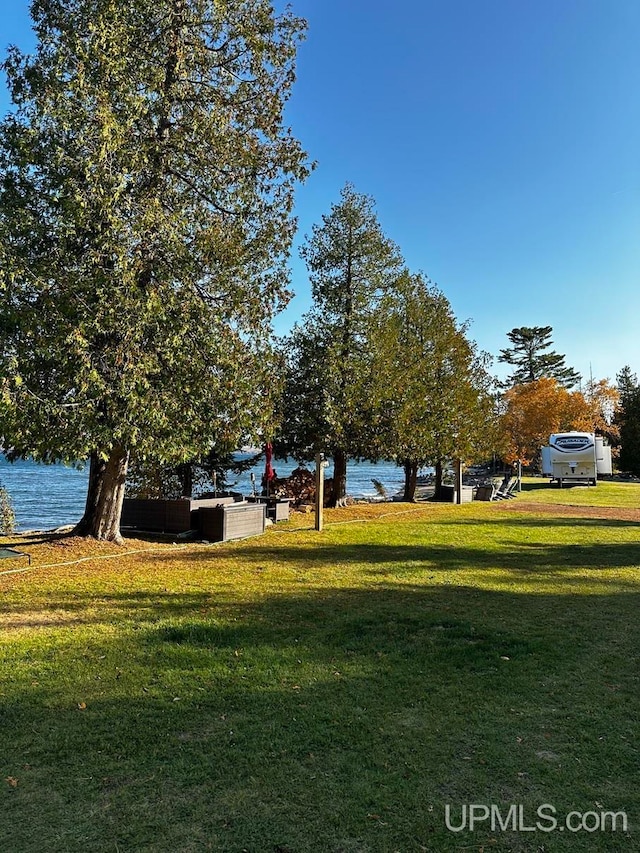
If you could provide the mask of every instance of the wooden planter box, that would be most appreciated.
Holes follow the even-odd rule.
[[[208,508],[199,509],[200,531],[203,538],[213,542],[224,541],[258,535],[264,533],[265,527],[266,505],[262,503],[236,503]]]
[[[120,527],[144,531],[177,534],[199,529],[199,521],[198,514],[200,509],[215,507],[221,504],[234,504],[234,497],[219,497],[196,500],[190,499],[165,500],[161,499],[124,499]]]

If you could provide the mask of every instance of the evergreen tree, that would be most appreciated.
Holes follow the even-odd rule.
[[[616,385],[622,402],[631,395],[633,394],[638,387],[638,380],[637,376],[632,370],[630,366],[626,364],[618,373],[616,377]]]
[[[494,400],[491,394],[492,381],[487,372],[485,357],[477,353],[475,346],[466,336],[466,329],[458,324],[447,298],[421,274],[415,275],[405,272],[385,296],[374,319],[373,344],[374,372],[379,381],[376,386],[380,394],[373,407],[379,455],[395,460],[405,471],[404,501],[414,501],[418,468],[434,464],[440,472],[446,459],[470,459],[491,451],[494,423]]]
[[[232,488],[235,482],[233,478],[249,470],[258,462],[261,454],[255,454],[244,459],[237,458],[234,452],[235,448],[224,453],[217,448],[201,459],[172,466],[161,465],[148,461],[141,464],[134,458],[130,461],[126,487],[126,495],[137,498],[153,498],[176,499],[186,497],[207,497],[225,492]]]
[[[397,246],[384,235],[375,213],[373,200],[348,184],[342,191],[340,200],[313,230],[300,252],[308,267],[314,305],[284,343],[287,365],[287,378],[283,398],[283,428],[276,447],[302,459],[308,459],[320,450],[334,459],[333,505],[340,505],[346,499],[346,467],[348,457],[370,458],[372,452],[370,402],[376,377],[372,371],[370,325],[382,297],[402,270],[402,260]]]
[[[640,387],[636,376],[629,366],[625,366],[617,375],[617,384],[620,395],[620,409],[617,416],[620,433],[620,442],[619,465],[620,469],[636,476],[640,476]]]
[[[565,356],[554,352],[545,352],[552,344],[552,327],[521,327],[512,329],[507,335],[513,346],[509,348],[502,349],[498,360],[517,368],[504,382],[505,388],[518,384],[532,382],[544,377],[555,379],[566,388],[571,388],[580,381],[580,374],[565,365]]]
[[[16,110],[0,125],[0,322],[1,435],[16,455],[28,454],[45,461],[92,459],[86,511],[77,532],[118,540],[121,505],[129,457],[174,465],[256,436],[269,414],[260,392],[270,382],[265,352],[272,314],[288,299],[286,257],[296,225],[291,215],[295,182],[306,176],[305,154],[283,123],[283,108],[293,82],[295,54],[305,23],[288,12],[276,16],[269,0],[119,0],[36,0],[31,7],[38,44],[32,57],[12,48],[4,65]]]

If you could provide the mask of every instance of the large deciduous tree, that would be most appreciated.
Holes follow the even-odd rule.
[[[262,357],[273,313],[288,298],[286,259],[295,224],[292,215],[294,183],[307,175],[306,156],[283,122],[283,108],[293,82],[296,47],[305,23],[288,12],[277,16],[268,0],[34,0],[31,8],[38,45],[32,57],[12,48],[4,65],[15,108],[0,126],[0,362],[2,385],[2,436],[15,455],[28,454],[44,461],[92,459],[86,512],[78,532],[116,540],[129,456],[170,464],[188,461],[255,432],[266,415],[260,390],[266,381],[269,362]]]
[[[379,394],[372,408],[380,456],[393,459],[405,469],[404,500],[414,501],[418,468],[433,464],[440,473],[446,459],[467,460],[491,452],[495,420],[491,378],[486,369],[486,359],[467,337],[465,327],[458,324],[447,299],[424,275],[405,272],[385,295],[375,316],[372,333],[374,372],[378,380],[375,387]]]
[[[334,463],[334,485],[331,503],[338,506],[346,499],[346,467],[348,457],[370,457],[372,452],[370,406],[372,384],[376,382],[371,357],[370,324],[384,294],[402,270],[402,260],[397,246],[383,234],[371,197],[357,193],[351,185],[345,185],[339,201],[306,238],[301,254],[307,265],[312,288],[313,306],[284,344],[288,367],[283,399],[283,426],[278,445],[297,458],[308,458],[320,450],[331,456]]]
[[[620,438],[620,429],[617,421],[620,408],[620,393],[617,387],[611,384],[608,379],[595,380],[591,378],[587,383],[582,393],[588,405],[591,412],[592,425],[590,430],[599,435],[603,436],[612,448],[612,454],[617,455]]]
[[[498,360],[517,368],[505,381],[505,387],[535,381],[544,377],[556,379],[564,387],[571,388],[580,381],[580,373],[565,365],[565,356],[554,352],[545,352],[552,344],[552,327],[521,327],[513,329],[506,334],[513,346],[502,350]]]
[[[544,377],[535,381],[517,385],[507,391],[505,395],[505,410],[501,419],[502,453],[505,460],[511,464],[519,461],[528,465],[538,458],[542,446],[547,444],[550,434],[572,430],[594,432],[594,410],[580,392],[570,392],[555,379]]]

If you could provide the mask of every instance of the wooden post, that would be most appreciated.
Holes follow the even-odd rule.
[[[323,527],[324,481],[324,471],[326,464],[322,454],[318,453],[315,458],[316,468],[315,474],[316,478],[315,526],[315,530],[322,531]]]
[[[521,460],[518,460],[518,472],[517,477],[518,475],[517,492],[521,492],[522,464]]]
[[[463,468],[462,463],[460,459],[455,459],[455,479],[456,501],[457,505],[462,503],[462,472]]]

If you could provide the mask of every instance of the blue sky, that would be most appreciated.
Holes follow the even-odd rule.
[[[287,119],[318,167],[297,195],[300,238],[327,212],[347,180],[376,199],[379,218],[386,233],[398,243],[410,268],[424,271],[447,294],[460,321],[471,320],[470,334],[482,348],[496,355],[508,342],[505,333],[515,326],[552,325],[555,347],[586,377],[611,377],[627,362],[640,374],[639,314],[640,308],[640,9],[639,0],[436,0],[292,0],[294,11],[309,20],[309,32],[299,54],[298,77]],[[14,41],[27,49],[31,43],[27,1],[4,0],[0,47]],[[309,288],[304,267],[294,254],[292,261],[295,298],[275,326],[282,332],[309,306]],[[8,108],[4,91],[0,108]]]

